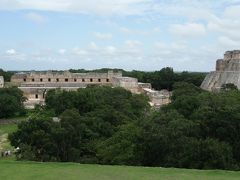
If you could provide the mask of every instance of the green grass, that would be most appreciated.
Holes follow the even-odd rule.
[[[0,135],[5,134],[5,133],[8,134],[13,132],[17,130],[17,124],[0,124]]]
[[[0,124],[0,152],[3,151],[7,150],[11,150],[11,152],[14,148],[11,146],[9,141],[8,140],[8,134],[13,132],[17,130],[17,125],[15,124]],[[9,156],[11,157],[5,157],[5,159],[12,159],[16,158],[13,156]]]
[[[35,180],[42,179],[46,180],[50,179],[69,180],[79,179],[88,180],[162,180],[160,179],[169,180],[176,180],[180,179],[189,180],[223,180],[240,179],[240,172],[225,171],[217,170],[192,170],[186,169],[164,168],[133,167],[129,166],[114,166],[92,165],[87,165],[71,163],[44,163],[28,162],[6,161],[0,161],[0,179],[8,180],[13,180],[17,179],[22,180]]]
[[[22,162],[14,161],[10,158],[0,159],[0,180],[13,180],[17,179],[22,180],[35,180],[42,179],[46,180],[50,179],[53,180],[57,179],[62,180],[72,180],[76,179],[91,180],[145,180],[179,180],[177,179],[184,180],[223,180],[240,179],[240,172],[225,171],[217,170],[191,170],[187,169],[165,168],[132,167],[130,166],[113,166],[91,165],[87,165],[72,163],[48,163],[26,162]],[[0,125],[0,138],[8,134],[17,130],[17,124]],[[11,148],[9,143],[10,142],[6,141],[1,145],[5,148]]]

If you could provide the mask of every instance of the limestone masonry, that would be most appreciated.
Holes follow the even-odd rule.
[[[210,91],[212,91],[216,92],[220,90],[222,85],[225,84],[231,83],[235,84],[240,90],[240,50],[232,50],[234,51],[229,51],[225,52],[224,57],[224,59],[218,59],[216,62],[216,71],[210,72],[205,78],[201,85],[201,88]]]
[[[150,104],[156,107],[170,102],[170,93],[167,91],[156,91],[152,89],[151,84],[147,83],[139,83],[136,78],[127,77],[123,77],[121,72],[117,72],[109,71],[106,73],[96,73],[92,72],[88,73],[72,73],[68,71],[60,72],[47,71],[43,72],[34,72],[22,73],[18,73],[12,76],[11,81],[12,85],[16,86],[24,92],[24,96],[28,99],[25,103],[26,108],[33,108],[37,104],[44,104],[45,96],[49,89],[54,89],[58,88],[69,91],[73,91],[81,88],[85,88],[90,85],[104,85],[114,87],[122,87],[134,93],[144,93],[149,96],[151,101]]]
[[[3,76],[0,76],[0,88],[4,87],[4,80]]]

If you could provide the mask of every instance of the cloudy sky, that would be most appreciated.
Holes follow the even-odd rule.
[[[160,69],[167,66],[173,67],[177,71],[187,70],[190,71],[210,71],[214,69],[216,59],[221,58],[226,50],[240,49],[240,0],[0,0],[0,68],[7,70],[37,70],[60,69],[79,68],[92,69],[105,67],[118,68],[122,68],[128,70],[134,69],[151,71]]]

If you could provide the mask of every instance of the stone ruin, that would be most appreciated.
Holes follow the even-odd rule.
[[[0,88],[3,88],[4,86],[4,77],[2,76],[0,76]]]
[[[97,73],[93,72],[85,73],[72,73],[68,71],[59,72],[47,71],[43,72],[39,72],[31,71],[33,72],[18,73],[13,75],[11,79],[11,84],[17,87],[23,91],[24,95],[27,99],[25,103],[25,107],[31,109],[37,104],[41,105],[45,103],[45,96],[48,90],[53,89],[59,88],[68,91],[75,91],[80,88],[85,88],[92,85],[100,85],[115,87],[121,87],[132,92],[136,94],[145,93],[150,99],[150,105],[155,107],[159,107],[170,102],[170,94],[165,91],[157,91],[152,89],[151,84],[147,83],[139,83],[136,78],[128,77],[123,77],[121,72],[117,72],[109,71],[106,73]]]
[[[201,88],[208,91],[217,92],[221,90],[222,85],[231,83],[237,86],[238,89],[240,89],[240,50],[232,50],[234,51],[229,51],[225,52],[224,57],[224,59],[218,59],[216,62],[216,71],[213,71],[208,74],[205,78],[201,85]]]

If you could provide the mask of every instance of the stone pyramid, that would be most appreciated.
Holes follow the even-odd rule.
[[[227,51],[224,55],[224,59],[218,59],[216,62],[216,71],[213,71],[208,74],[205,78],[201,85],[201,88],[206,90],[216,92],[220,90],[222,85],[225,84],[231,83],[235,84],[240,90],[240,50],[234,50],[232,51]]]

